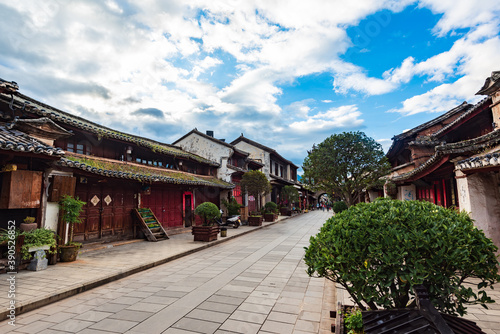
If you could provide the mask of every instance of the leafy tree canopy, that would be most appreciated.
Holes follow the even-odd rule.
[[[321,143],[310,150],[303,164],[304,173],[303,182],[310,185],[317,191],[324,191],[331,196],[335,195],[341,197],[349,207],[353,205],[361,191],[376,184],[382,176],[387,175],[390,170],[390,164],[385,156],[381,145],[362,132],[345,132],[330,136]]]
[[[296,202],[299,201],[299,193],[297,189],[293,186],[289,185],[290,186],[284,186],[281,191],[282,199],[287,205],[289,208],[291,204]]]
[[[250,171],[244,174],[240,183],[241,188],[248,193],[256,198],[258,202],[258,208],[260,207],[259,202],[260,204],[260,195],[269,193],[271,190],[271,185],[265,175],[261,171],[253,170],[255,171]]]

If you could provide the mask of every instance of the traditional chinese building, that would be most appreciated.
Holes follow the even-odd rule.
[[[289,185],[296,187],[301,195],[300,203],[301,207],[307,205],[307,191],[301,187],[301,185],[297,180],[297,171],[298,167],[290,161],[284,158],[275,150],[247,138],[242,135],[230,143],[241,150],[249,153],[249,157],[263,164],[262,172],[266,175],[272,186],[272,190],[270,194],[266,195],[265,199],[261,203],[272,201],[278,204],[281,202],[280,194],[283,187]]]
[[[235,185],[235,188],[226,192],[221,194],[221,198],[225,196],[228,200],[232,195],[239,204],[248,207],[248,199],[243,194],[239,185],[243,175],[247,172],[253,170],[260,170],[264,164],[249,157],[249,153],[241,150],[235,146],[226,142],[224,139],[215,139],[213,131],[208,131],[204,134],[196,129],[194,129],[174,142],[173,145],[179,146],[186,151],[196,154],[219,164],[217,171],[217,177],[222,180]]]
[[[233,189],[233,184],[217,179],[217,170],[220,164],[175,146],[128,134],[108,128],[42,103],[20,93],[16,84],[2,80],[0,92],[0,116],[2,133],[9,142],[0,144],[1,167],[15,166],[17,174],[30,172],[37,177],[29,190],[27,181],[25,186],[18,184],[17,192],[31,194],[31,200],[23,202],[23,209],[31,210],[29,214],[38,217],[39,226],[56,227],[60,235],[64,235],[64,224],[58,224],[58,202],[62,194],[74,195],[86,202],[83,214],[84,222],[76,227],[75,241],[91,242],[134,237],[133,209],[139,207],[150,207],[165,228],[172,229],[191,226],[194,222],[193,207],[208,200],[219,205],[221,190]],[[6,180],[8,174],[2,173],[1,197],[11,199],[14,194]],[[5,217],[11,216],[17,208],[11,205],[2,208]]]
[[[487,79],[485,85],[477,94],[488,96],[476,104],[463,103],[440,116],[415,128],[393,137],[393,143],[387,154],[393,168],[390,179],[395,185],[386,184],[386,191],[403,200],[415,199],[428,201],[446,207],[455,207],[470,213],[477,226],[484,230],[487,236],[500,246],[500,181],[499,177],[500,165],[499,159],[500,147],[500,105],[500,72],[493,72],[491,77]]]

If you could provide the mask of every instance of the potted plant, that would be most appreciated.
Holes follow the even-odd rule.
[[[22,259],[26,260],[31,258],[31,253],[39,250],[43,250],[51,254],[55,253],[56,246],[56,242],[55,233],[48,229],[42,228],[26,231],[28,232],[23,232],[24,238],[24,242],[21,248]]]
[[[263,217],[261,213],[259,212],[252,212],[248,218],[248,225],[251,226],[261,226],[263,221]]]
[[[264,220],[267,222],[272,222],[276,220],[277,218],[277,204],[271,201],[269,202],[267,202],[264,207],[265,211],[264,216]]]
[[[202,220],[202,226],[192,226],[192,233],[194,236],[194,241],[203,241],[207,242],[217,240],[217,236],[219,231],[219,227],[214,225],[214,220],[219,217],[220,213],[219,208],[214,204],[210,202],[205,202],[197,206],[194,213],[199,216]]]
[[[20,225],[20,230],[23,231],[30,231],[38,228],[36,221],[35,223],[35,217],[33,217],[27,216]]]
[[[70,229],[69,234],[68,242],[63,246],[59,246],[60,252],[60,260],[63,262],[68,262],[75,261],[77,257],[79,250],[82,244],[80,243],[73,242],[74,225],[84,222],[80,216],[83,207],[87,202],[80,201],[78,197],[74,198],[74,197],[67,195],[63,195],[59,203],[59,206],[61,210],[62,214],[61,221],[67,223]]]

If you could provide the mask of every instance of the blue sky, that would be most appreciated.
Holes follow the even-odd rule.
[[[436,117],[464,101],[475,102],[482,98],[474,95],[493,70],[500,70],[500,3],[496,0],[483,0],[479,4],[469,0],[335,1],[328,0],[226,1],[213,0],[171,1],[82,0],[12,1],[0,0],[0,78],[19,83],[21,92],[53,106],[119,130],[171,143],[195,127],[200,131],[213,130],[216,137],[230,141],[242,134],[274,149],[300,167],[309,148],[332,134],[344,131],[363,131],[388,149],[393,136]]]

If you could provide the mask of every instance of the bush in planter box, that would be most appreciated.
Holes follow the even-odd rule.
[[[405,308],[413,295],[413,285],[423,284],[427,289],[431,300],[436,308],[444,313],[462,315],[466,313],[466,304],[485,304],[493,302],[484,290],[500,280],[497,267],[498,263],[495,253],[497,248],[490,239],[486,238],[483,232],[475,227],[471,218],[466,213],[440,207],[427,202],[378,199],[372,203],[361,203],[330,218],[315,237],[311,237],[310,244],[306,249],[305,261],[308,266],[308,274],[327,278],[342,285],[361,309],[394,308]],[[479,294],[475,295],[472,289],[463,284],[469,278],[477,278]]]
[[[203,222],[203,226],[209,226],[213,225],[213,220],[218,217],[219,217],[220,213],[220,211],[218,207],[214,204],[210,202],[205,202],[197,206],[194,213],[199,216],[202,220]]]
[[[267,202],[264,207],[265,209],[265,213],[271,213],[275,214],[277,211],[277,204],[271,201],[269,202]]]

